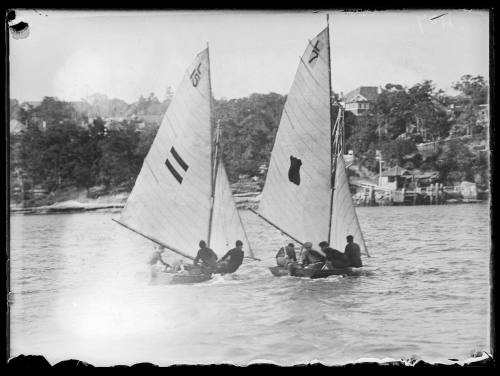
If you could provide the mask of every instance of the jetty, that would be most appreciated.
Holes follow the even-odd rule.
[[[451,186],[445,186],[438,181],[439,173],[434,171],[427,172],[423,172],[416,170],[411,171],[400,167],[395,167],[383,172],[380,176],[378,184],[364,180],[351,179],[350,183],[351,189],[356,192],[353,196],[354,203],[358,206],[393,205],[435,205],[468,202],[481,202],[488,198],[488,192],[478,190],[476,183],[464,181],[459,185]]]

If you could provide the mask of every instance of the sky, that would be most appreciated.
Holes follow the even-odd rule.
[[[426,79],[434,81],[437,87],[453,94],[451,87],[464,74],[489,76],[489,15],[487,11],[443,10],[354,12],[327,11],[105,11],[61,11],[36,9],[32,10],[17,10],[15,22],[22,21],[29,23],[29,36],[24,39],[9,38],[10,97],[22,101],[39,101],[45,96],[55,96],[62,100],[79,100],[95,93],[132,102],[153,92],[161,101],[165,98],[167,86],[175,90],[192,59],[209,43],[213,94],[217,98],[238,98],[254,93],[288,93],[302,54],[308,42],[326,26],[326,12],[330,15],[332,91],[346,93],[360,86],[384,86],[387,82],[411,86]]]

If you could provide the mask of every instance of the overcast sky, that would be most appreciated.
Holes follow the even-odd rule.
[[[29,22],[30,34],[26,39],[10,39],[10,97],[25,101],[38,101],[44,96],[55,96],[64,100],[79,100],[96,92],[132,102],[153,92],[163,101],[167,86],[176,87],[190,62],[210,42],[213,96],[231,98],[246,96],[254,92],[286,94],[291,86],[298,63],[308,41],[326,26],[325,12],[249,12],[237,11],[190,12],[186,11],[168,12],[102,12],[18,10],[16,21]],[[451,85],[465,74],[489,76],[489,16],[486,11],[429,10],[425,11],[359,12],[330,11],[332,74],[332,87],[335,92],[347,92],[359,86],[381,86],[391,82],[410,86],[425,79],[432,79],[438,87],[450,92]],[[441,18],[431,19],[445,13]]]

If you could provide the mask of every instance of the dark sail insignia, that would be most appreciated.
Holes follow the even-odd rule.
[[[201,63],[199,63],[196,69],[194,69],[190,76],[191,81],[193,86],[196,87],[198,84],[200,80],[201,76],[201,70],[200,72]]]
[[[182,183],[183,178],[182,177],[172,165],[169,160],[168,157],[165,162],[165,163],[167,167],[170,171],[176,180],[180,183]]]
[[[184,170],[185,171],[187,171],[188,167],[189,167],[185,162],[179,155],[173,146],[170,151],[173,157]]]
[[[288,174],[289,181],[297,185],[300,185],[300,168],[303,162],[299,159],[294,157],[295,156],[290,156],[290,165],[289,169]]]
[[[173,158],[181,168],[185,171],[187,171],[189,166],[188,165],[181,157],[175,149],[174,147],[171,147],[170,152]],[[166,165],[176,180],[180,183],[182,183],[183,178],[176,168],[173,166],[171,160],[170,161],[168,157],[165,162]]]
[[[316,59],[317,57],[318,59],[320,49],[319,46],[319,39],[318,39],[313,47],[313,49],[309,59],[308,63],[310,63]]]

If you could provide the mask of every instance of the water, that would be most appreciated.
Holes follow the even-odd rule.
[[[490,245],[489,208],[485,203],[446,206],[376,207],[356,209],[372,258],[364,258],[365,272],[362,276],[314,280],[286,277],[274,278],[266,267],[274,265],[274,252],[288,240],[249,211],[240,212],[256,255],[262,262],[245,263],[234,275],[217,278],[199,285],[150,286],[137,277],[147,270],[146,263],[153,249],[150,243],[110,220],[118,214],[97,212],[53,215],[11,215],[11,285],[10,342],[11,356],[26,354],[43,354],[51,364],[71,357],[97,365],[133,364],[146,361],[161,365],[177,363],[191,364],[228,362],[243,365],[253,361],[266,360],[286,365],[317,360],[327,364],[337,364],[365,357],[396,358],[415,356],[434,362],[452,358],[465,359],[475,350],[489,350],[490,279],[489,274]]]

